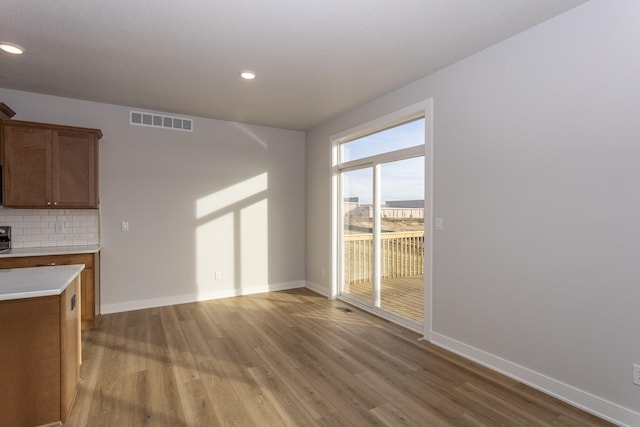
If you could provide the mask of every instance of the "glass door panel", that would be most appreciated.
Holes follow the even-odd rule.
[[[381,164],[380,180],[381,192],[380,221],[380,307],[421,323],[423,323],[424,279],[424,178],[425,158],[424,156],[398,161]]]
[[[342,293],[362,299],[370,303],[373,301],[373,279],[374,275],[373,254],[373,168],[365,168],[341,173],[343,231]]]

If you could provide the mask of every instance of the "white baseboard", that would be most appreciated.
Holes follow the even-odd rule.
[[[331,298],[331,294],[330,289],[326,289],[326,287],[310,281],[306,281],[306,283],[305,287],[314,292],[324,296],[328,298]]]
[[[261,293],[299,288],[305,287],[305,281],[296,281],[277,284],[251,286],[240,289],[232,288],[219,291],[194,294],[189,294],[157,298],[144,299],[124,302],[120,303],[109,303],[101,305],[101,314],[109,314],[158,307],[224,298]]]
[[[541,391],[604,419],[621,426],[640,426],[640,413],[611,402],[532,370],[438,333],[432,331],[431,338],[431,343],[453,352]]]

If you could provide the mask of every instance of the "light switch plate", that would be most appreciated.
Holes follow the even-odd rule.
[[[442,231],[443,229],[443,219],[441,218],[435,218],[434,225],[435,230],[438,231]]]

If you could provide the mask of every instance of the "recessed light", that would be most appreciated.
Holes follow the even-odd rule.
[[[250,80],[254,79],[256,78],[256,74],[254,72],[250,71],[244,71],[240,73],[240,75],[243,79]]]
[[[24,53],[24,48],[16,44],[8,42],[0,42],[0,49],[6,52],[13,54],[19,55]]]

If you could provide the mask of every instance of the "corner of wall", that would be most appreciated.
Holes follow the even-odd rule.
[[[323,285],[318,284],[307,280],[305,283],[305,287],[310,290],[321,295],[326,297],[330,299],[331,298],[331,294],[330,289],[328,289]]]

